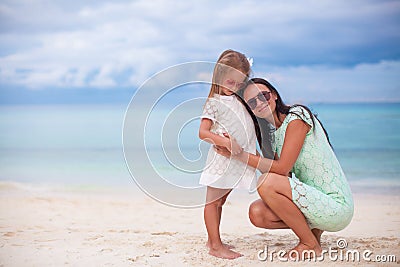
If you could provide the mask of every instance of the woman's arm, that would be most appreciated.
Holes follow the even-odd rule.
[[[204,117],[201,121],[199,132],[199,138],[214,145],[220,146],[224,147],[232,153],[232,155],[236,155],[242,152],[243,151],[242,147],[239,146],[235,140],[212,133],[210,130],[213,123],[212,120],[205,118]]]
[[[299,155],[304,143],[305,138],[311,127],[306,123],[299,119],[297,119],[290,122],[289,123],[286,130],[284,141],[280,157],[276,162],[276,170],[278,170],[287,174],[291,171]]]
[[[263,173],[267,172],[271,172],[283,175],[288,175],[292,168],[303,146],[306,135],[310,129],[310,126],[301,120],[293,120],[288,124],[285,136],[283,147],[281,153],[280,158],[273,160],[261,157],[250,153],[244,152],[234,157],[253,167],[259,169]],[[222,154],[220,148],[219,153],[226,156],[230,154]]]

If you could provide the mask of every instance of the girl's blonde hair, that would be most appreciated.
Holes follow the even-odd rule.
[[[245,55],[239,52],[230,49],[226,50],[220,55],[214,68],[211,88],[208,97],[212,97],[215,94],[220,94],[221,92],[220,87],[223,81],[222,80],[226,73],[227,73],[231,70],[236,70],[242,73],[247,80],[250,74],[250,64],[248,60]]]

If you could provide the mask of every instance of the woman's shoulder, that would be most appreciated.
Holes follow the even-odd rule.
[[[312,120],[313,122],[312,116],[313,116],[311,112],[305,106],[299,105],[294,105],[289,109],[289,113],[286,118],[286,119],[288,123],[294,120],[298,119],[302,120],[311,126],[313,126]]]
[[[295,113],[297,114],[308,113],[306,108],[305,107],[305,106],[297,104],[293,105],[292,105],[289,110],[289,113]]]

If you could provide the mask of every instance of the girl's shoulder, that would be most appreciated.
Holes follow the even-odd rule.
[[[220,115],[222,111],[224,106],[221,102],[219,95],[215,95],[211,97],[208,97],[204,105],[203,110],[202,118],[207,118],[212,120],[216,120]]]
[[[220,108],[224,106],[228,106],[235,100],[235,96],[215,95],[211,97],[209,97],[206,101],[206,105],[210,105],[215,107],[219,107]]]
[[[214,94],[213,96],[208,98],[210,100],[222,102],[227,101],[231,101],[235,99],[237,97],[234,95],[224,95]]]
[[[220,105],[220,101],[218,97],[219,96],[211,96],[213,97],[208,97],[205,103],[205,107],[208,108],[214,109],[214,110],[218,109],[219,105]]]

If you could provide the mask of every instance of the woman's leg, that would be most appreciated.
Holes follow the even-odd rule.
[[[262,199],[260,199],[255,201],[250,205],[249,210],[249,218],[252,224],[257,227],[261,228],[270,229],[288,229],[289,227],[274,213]],[[324,231],[319,229],[315,228],[311,230],[320,245],[321,236]]]
[[[204,210],[204,218],[207,230],[208,236],[208,240],[209,254],[221,258],[233,259],[242,256],[242,255],[229,249],[229,248],[223,245],[220,237],[220,233],[219,229],[222,211],[222,206],[225,202],[227,197],[231,190],[221,189],[211,187],[207,187],[207,193],[206,204]]]
[[[321,244],[321,236],[324,231],[316,228],[314,228],[311,230],[314,235],[316,238],[320,246]]]
[[[316,238],[310,229],[303,214],[302,213],[292,200],[292,196],[291,187],[287,176],[270,173],[265,175],[265,179],[259,179],[262,181],[258,188],[258,193],[264,201],[270,208],[287,226],[293,230],[300,240],[299,244],[294,249],[301,255],[302,250],[314,250],[317,255],[321,252],[321,248]]]
[[[289,227],[278,217],[262,199],[260,199],[255,201],[250,205],[249,210],[249,218],[252,224],[257,227],[268,229],[288,229]]]

